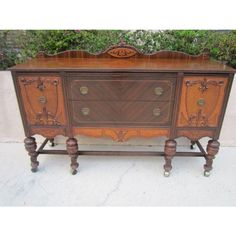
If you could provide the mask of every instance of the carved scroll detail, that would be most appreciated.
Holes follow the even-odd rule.
[[[35,77],[31,78],[21,77],[21,79],[20,80],[22,84],[27,85],[31,85],[32,83],[36,83],[36,89],[37,87],[40,91],[44,91],[45,87],[46,89],[45,83],[47,83],[57,86],[59,84],[59,80],[57,78],[51,79],[43,77],[44,78],[40,77]]]
[[[169,129],[151,129],[145,128],[141,129],[133,128],[126,128],[128,129],[122,128],[74,128],[73,131],[74,135],[85,135],[93,137],[109,137],[118,142],[123,142],[128,140],[133,137],[144,137],[148,138],[162,136],[168,137],[169,135]]]
[[[62,90],[60,82],[60,77],[55,75],[44,76],[30,75],[26,75],[24,76],[19,76],[19,82],[24,106],[26,113],[27,118],[30,124],[35,125],[58,125],[65,124],[65,117],[63,103],[63,97]]]
[[[224,82],[223,80],[218,81],[208,80],[205,78],[202,80],[194,80],[190,81],[188,80],[184,83],[186,83],[186,86],[192,86],[197,84],[201,85],[199,87],[199,89],[202,93],[207,91],[207,90],[209,87],[209,85],[217,86],[221,86],[225,83]]]
[[[32,127],[31,130],[31,135],[32,135],[36,134],[41,135],[46,138],[53,138],[57,136],[58,135],[64,135],[64,136],[66,135],[65,130],[65,128],[47,128],[39,127],[41,128],[36,127]]]
[[[197,113],[194,113],[190,114],[188,121],[188,124],[191,126],[203,127],[208,125],[208,120],[206,114],[203,113],[202,109],[199,109]]]
[[[186,76],[183,83],[181,96],[180,107],[178,122],[178,127],[217,127],[223,104],[225,91],[228,82],[227,77],[221,76],[196,76]]]
[[[193,141],[196,141],[204,137],[208,137],[213,138],[214,134],[214,131],[208,130],[178,130],[177,133],[177,137],[186,137]]]

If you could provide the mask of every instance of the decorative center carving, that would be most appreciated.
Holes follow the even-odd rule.
[[[37,83],[37,87],[40,91],[44,91],[45,87],[44,82],[39,78],[38,77]]]
[[[123,142],[125,139],[125,135],[126,135],[128,131],[126,130],[120,130],[116,132],[117,137],[117,141],[119,142]]]
[[[114,48],[108,51],[107,53],[112,56],[118,58],[126,58],[134,56],[137,52],[134,49],[125,47],[116,47],[118,48]]]

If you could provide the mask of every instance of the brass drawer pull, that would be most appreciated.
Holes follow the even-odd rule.
[[[160,108],[154,108],[153,111],[153,115],[156,116],[160,116],[161,115],[161,111]]]
[[[90,111],[90,109],[86,107],[81,109],[82,114],[86,116],[89,115]]]
[[[42,96],[43,97],[39,97],[38,101],[40,102],[38,103],[45,104],[47,101],[46,97]]]
[[[205,104],[205,99],[201,98],[199,100],[198,98],[197,104],[200,106],[204,106]]]
[[[163,94],[163,90],[164,91],[162,87],[156,87],[154,90],[155,94],[159,96]]]
[[[88,88],[89,87],[84,86],[80,87],[80,92],[83,96],[84,95],[88,94]]]

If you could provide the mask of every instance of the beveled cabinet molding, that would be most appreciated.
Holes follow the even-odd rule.
[[[122,42],[117,45],[113,46],[98,54],[93,54],[83,51],[67,51],[52,55],[41,53],[35,58],[11,68],[16,92],[25,132],[25,147],[31,159],[31,165],[33,173],[37,170],[39,163],[37,159],[39,154],[68,154],[71,159],[71,166],[72,174],[76,174],[79,165],[77,159],[79,155],[143,155],[164,156],[164,175],[169,176],[172,166],[172,160],[174,156],[203,156],[206,160],[204,175],[209,176],[212,166],[213,160],[219,149],[218,141],[235,70],[217,61],[210,59],[208,54],[193,56],[182,52],[170,51],[161,51],[151,54],[143,54],[133,47]],[[107,151],[87,151],[79,149],[76,136],[85,135],[97,138],[106,137],[118,142],[124,142],[135,137],[151,138],[163,136],[167,138],[163,152]],[[199,148],[200,152],[176,152],[177,143],[175,139],[179,137],[187,137],[191,142],[191,148],[195,143]],[[66,150],[43,149],[49,140],[54,145],[53,138],[59,134],[68,137],[66,144]],[[38,150],[34,134],[40,134],[46,138]],[[199,141],[203,137],[210,137],[206,150],[201,145]]]

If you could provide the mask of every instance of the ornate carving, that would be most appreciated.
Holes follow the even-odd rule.
[[[177,144],[175,140],[168,140],[165,142],[165,146],[164,150],[165,156],[164,155],[165,161],[164,169],[166,172],[170,172],[172,168],[172,167],[171,163],[173,158],[176,153],[176,148]]]
[[[225,83],[224,82],[223,80],[217,81],[212,80],[208,80],[205,78],[202,80],[193,80],[189,81],[188,79],[185,83],[186,83],[186,86],[192,86],[198,84],[200,84],[199,89],[202,93],[207,91],[207,90],[209,87],[209,85],[217,86],[221,86]]]
[[[130,48],[124,47],[118,47],[120,48],[115,48],[108,51],[107,53],[112,56],[118,58],[126,58],[134,56],[137,52],[134,50]]]
[[[39,77],[37,81],[37,87],[41,92],[44,91],[45,87],[46,88],[43,81],[42,81],[40,77]]]
[[[193,141],[196,141],[204,137],[208,137],[213,138],[214,134],[214,131],[210,130],[178,130],[177,132],[177,136],[175,137],[186,137]]]
[[[199,109],[197,113],[193,114],[190,114],[188,121],[188,124],[191,126],[203,127],[208,125],[208,121],[206,116],[203,112],[202,109]]]
[[[178,119],[178,127],[217,127],[221,113],[222,105],[223,107],[224,95],[225,91],[228,81],[226,77],[222,76],[204,76],[206,77],[198,76],[186,76],[183,83],[181,96],[179,116]]]
[[[46,88],[45,83],[48,83],[56,86],[60,83],[59,82],[58,78],[54,78],[54,79],[42,77],[38,76],[39,77],[22,77],[20,78],[20,82],[24,85],[32,85],[30,84],[34,83],[36,84],[36,88],[37,88],[41,91],[42,91]]]
[[[46,76],[34,76],[28,75],[26,76],[19,76],[20,85],[24,107],[25,109],[27,118],[30,124],[35,125],[58,125],[65,124],[65,118],[63,102],[63,97],[61,85],[59,83],[60,77],[55,75],[51,76],[52,75]]]
[[[32,135],[36,134],[41,135],[46,138],[53,138],[58,135],[64,135],[64,136],[66,135],[65,128],[52,128],[36,127],[32,127],[31,130],[31,135]]]
[[[205,171],[209,171],[208,172],[212,170],[213,169],[212,165],[213,163],[213,159],[214,159],[216,154],[217,154],[219,150],[220,144],[218,141],[214,140],[209,140],[208,143],[207,147],[206,164],[204,166]]]
[[[118,58],[128,58],[133,56],[136,55],[138,51],[133,47],[125,44],[124,38],[123,40],[121,37],[120,42],[117,46],[114,46],[107,50],[107,53],[112,56]]]
[[[32,168],[31,169],[32,172],[36,172],[38,167],[39,163],[37,160],[38,152],[37,154],[36,148],[37,150],[37,145],[34,137],[28,137],[24,139],[25,147],[25,148],[28,152],[29,157],[30,155],[31,165]]]
[[[71,158],[71,167],[72,173],[74,176],[77,172],[77,168],[79,167],[78,161],[77,163],[78,153],[78,144],[76,139],[74,138],[69,138],[68,140],[67,138],[66,145],[67,151],[69,155]]]
[[[118,142],[123,142],[128,140],[133,137],[144,137],[149,138],[153,137],[164,136],[168,137],[169,135],[169,129],[159,128],[158,129],[152,128],[102,128],[73,128],[73,131],[74,135],[85,135],[93,137],[109,137]]]
[[[47,106],[43,106],[42,111],[43,112],[40,112],[36,113],[36,118],[35,125],[60,125],[60,123],[55,116],[56,115],[51,114],[51,112],[46,110],[48,109],[45,107]]]
[[[184,59],[197,60],[207,60],[210,58],[208,53],[204,53],[197,55],[191,55],[183,52],[177,51],[166,50],[162,50],[149,54],[144,54],[134,47],[125,43],[122,39],[119,44],[110,47],[101,52],[94,54],[81,50],[69,50],[57,53],[58,54],[47,54],[44,52],[39,52],[37,56],[35,57],[40,58],[93,58],[97,58],[95,57],[103,58],[107,58],[107,56],[111,56],[116,58],[118,57],[119,58],[132,57],[132,56],[136,57],[147,58],[145,59],[154,58]]]

